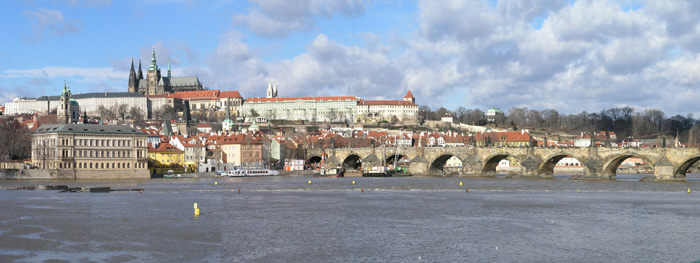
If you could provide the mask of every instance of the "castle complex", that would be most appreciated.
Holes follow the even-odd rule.
[[[139,65],[138,74],[134,69],[134,64],[132,59],[128,85],[128,93],[141,93],[145,95],[160,95],[167,92],[172,93],[182,91],[200,91],[204,89],[197,76],[177,77],[172,77],[169,62],[166,76],[161,76],[161,70],[156,63],[155,48],[153,48],[152,57],[152,62],[147,69],[146,79],[144,79],[141,67],[141,63],[139,60]]]

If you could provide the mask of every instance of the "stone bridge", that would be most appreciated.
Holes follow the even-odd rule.
[[[399,157],[406,157],[411,161],[409,173],[416,175],[436,175],[443,174],[443,167],[448,159],[454,156],[462,162],[462,167],[458,176],[495,176],[498,163],[509,156],[519,160],[521,166],[519,176],[524,177],[552,177],[555,165],[563,158],[569,156],[575,158],[583,164],[584,168],[583,178],[615,179],[618,166],[627,158],[636,156],[644,159],[653,169],[656,180],[685,180],[685,175],[690,166],[700,159],[700,148],[642,148],[576,147],[524,147],[520,148],[482,147],[379,147],[375,148],[345,148],[313,149],[307,150],[306,162],[319,162],[324,152],[327,157],[325,161],[326,165],[335,166],[342,166],[349,169],[369,168],[383,163],[393,160],[395,155]]]

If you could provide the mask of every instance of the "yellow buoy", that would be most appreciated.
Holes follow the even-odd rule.
[[[458,184],[461,186],[464,184],[461,182]]]
[[[215,185],[218,185],[218,182],[215,181]]]
[[[309,179],[308,184],[311,184],[311,181]]]
[[[197,203],[194,203],[194,214],[195,216],[199,216],[200,214],[200,209],[198,207]]]
[[[580,189],[578,189],[577,192],[580,193]]]
[[[355,181],[352,181],[353,186],[355,183]]]
[[[692,193],[691,192],[691,191],[688,187],[688,194]]]

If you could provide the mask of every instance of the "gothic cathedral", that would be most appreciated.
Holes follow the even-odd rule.
[[[161,76],[161,70],[156,63],[155,51],[155,47],[153,47],[151,64],[147,69],[147,73],[145,82],[143,75],[140,60],[139,65],[138,74],[134,69],[134,64],[132,58],[128,87],[128,92],[133,93],[138,92],[147,95],[160,95],[167,92],[171,93],[181,91],[200,91],[204,89],[197,76],[179,77],[172,77],[169,62],[168,65],[167,76]]]

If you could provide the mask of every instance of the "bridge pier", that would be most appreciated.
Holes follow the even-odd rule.
[[[654,176],[657,180],[664,181],[677,180],[681,180],[678,178],[676,178],[674,166],[666,156],[663,157],[656,161],[653,166],[654,170]],[[682,177],[685,179],[685,176]]]
[[[426,158],[421,155],[417,156],[411,160],[411,163],[408,172],[412,175],[426,175],[429,173],[430,169],[430,164]]]

